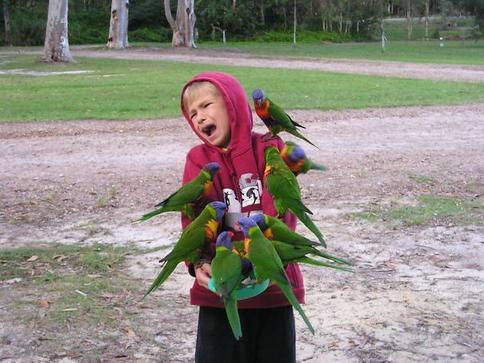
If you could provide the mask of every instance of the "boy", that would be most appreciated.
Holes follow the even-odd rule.
[[[236,225],[241,216],[257,213],[276,215],[272,199],[263,183],[265,165],[264,150],[269,146],[284,147],[282,139],[263,140],[262,135],[252,131],[253,122],[251,109],[243,88],[235,78],[227,74],[216,72],[206,72],[195,77],[185,85],[181,94],[181,109],[191,128],[203,143],[192,148],[187,155],[183,183],[192,180],[207,162],[217,162],[220,166],[220,171],[215,177],[212,191],[206,202],[216,200],[225,201],[229,209],[225,216],[223,229],[235,231],[234,241],[244,238]],[[271,284],[265,292],[253,298],[239,301],[238,305],[243,335],[239,341],[235,340],[228,323],[222,301],[219,296],[206,288],[210,277],[210,262],[214,255],[214,246],[209,246],[196,266],[189,266],[190,273],[196,277],[190,292],[191,304],[200,306],[195,359],[197,363],[213,362],[234,363],[246,363],[295,362],[295,328],[292,307],[277,286]],[[304,303],[304,290],[301,272],[295,263],[285,268],[295,294],[300,303]],[[294,229],[296,222],[294,215],[285,213],[283,221]],[[189,222],[188,218],[182,217],[183,229]]]

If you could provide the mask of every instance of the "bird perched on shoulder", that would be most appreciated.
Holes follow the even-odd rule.
[[[237,307],[237,300],[235,294],[236,290],[243,279],[241,258],[237,252],[233,251],[234,247],[231,240],[233,232],[223,232],[217,237],[216,246],[216,253],[214,258],[211,263],[211,268],[212,278],[217,292],[223,300],[227,317],[236,341],[242,336],[241,325]]]
[[[213,178],[220,168],[220,167],[216,162],[206,163],[196,178],[185,184],[179,189],[164,200],[156,205],[155,206],[157,209],[142,216],[138,221],[145,221],[155,216],[165,212],[174,211],[181,211],[192,221],[195,217],[195,206],[198,203],[211,192],[213,183]]]
[[[299,185],[295,176],[282,159],[277,148],[273,147],[268,147],[265,151],[265,155],[266,167],[264,173],[267,189],[273,198],[275,207],[279,215],[282,215],[286,210],[290,210],[309,230],[314,233],[323,246],[326,246],[324,236],[308,215],[313,213],[301,202],[301,194]]]
[[[293,307],[297,310],[303,319],[310,331],[314,334],[314,329],[295,296],[287,276],[282,262],[271,241],[267,239],[254,221],[247,217],[243,217],[239,220],[239,224],[246,238],[248,250],[247,256],[253,265],[255,275],[258,281],[269,279],[279,287]]]
[[[323,171],[328,169],[325,166],[314,162],[307,157],[302,147],[290,141],[286,141],[284,148],[280,152],[281,156],[288,166],[291,171],[296,175],[301,173],[305,174],[310,170],[318,170]]]
[[[283,109],[266,97],[263,90],[259,89],[255,89],[252,93],[252,96],[256,113],[262,120],[268,129],[271,136],[276,136],[280,131],[285,131],[307,142],[316,147],[318,147],[310,141],[303,135],[299,131],[297,128],[305,128],[304,126],[295,122]]]
[[[208,203],[198,217],[185,228],[171,252],[162,259],[162,269],[144,296],[146,296],[161,285],[171,274],[179,263],[183,261],[187,261],[195,264],[200,258],[202,249],[210,242],[215,241],[219,224],[227,210],[226,204],[218,201]]]

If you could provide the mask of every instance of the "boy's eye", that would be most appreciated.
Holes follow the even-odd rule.
[[[196,115],[196,113],[192,113],[190,116],[190,119],[193,120],[193,119]]]
[[[204,106],[204,108],[206,108],[213,103],[210,102],[208,104],[207,102]]]

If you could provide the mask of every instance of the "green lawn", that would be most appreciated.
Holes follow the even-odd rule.
[[[291,43],[229,42],[225,46],[220,42],[204,42],[199,44],[200,49],[223,49],[236,52],[244,52],[259,56],[276,57],[317,58],[337,58],[360,59],[425,63],[454,64],[465,64],[484,65],[484,41],[445,41],[442,48],[438,40],[423,41],[388,41],[385,52],[382,51],[380,42],[360,42],[336,43],[298,43],[295,47]]]
[[[484,83],[468,83],[415,80],[344,74],[337,74],[314,71],[272,69],[187,64],[168,62],[77,58],[77,63],[68,65],[48,65],[39,63],[34,56],[12,56],[0,58],[0,70],[13,69],[24,69],[40,71],[57,71],[88,70],[92,73],[38,77],[23,75],[0,75],[0,121],[44,120],[157,118],[179,116],[179,93],[182,85],[196,73],[206,70],[219,70],[232,73],[240,80],[249,94],[256,87],[262,87],[270,97],[286,109],[334,109],[463,103],[484,101]]]

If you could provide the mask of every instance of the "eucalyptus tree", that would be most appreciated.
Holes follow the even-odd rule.
[[[183,47],[196,48],[194,36],[195,34],[195,24],[196,20],[194,0],[178,0],[177,5],[176,18],[174,19],[171,12],[170,0],[164,0],[164,7],[166,19],[170,25],[172,32],[172,47]]]
[[[48,13],[48,17],[46,27],[46,32],[44,46],[44,50],[42,60],[45,62],[74,62],[70,52],[68,37],[68,0],[49,0]]]
[[[108,41],[106,46],[109,48],[122,49],[128,47],[128,20],[129,0],[112,0],[111,9],[110,25]]]

